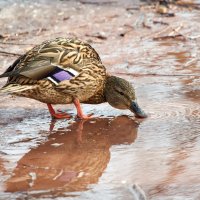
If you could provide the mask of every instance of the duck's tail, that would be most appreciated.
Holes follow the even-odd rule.
[[[6,93],[9,94],[19,93],[27,90],[33,89],[33,85],[26,85],[14,84],[10,84],[6,86],[4,86],[4,87],[0,89],[0,94]]]

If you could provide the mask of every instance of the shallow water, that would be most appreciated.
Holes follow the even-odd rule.
[[[94,46],[98,49],[103,61],[108,66],[108,71],[125,78],[135,85],[139,105],[150,115],[146,120],[135,119],[129,111],[114,110],[108,104],[94,105],[82,105],[86,113],[95,113],[95,118],[84,122],[72,120],[68,121],[64,120],[52,121],[44,105],[29,99],[19,98],[13,99],[4,95],[0,100],[0,199],[60,199],[91,200],[95,199],[116,200],[131,200],[144,193],[150,200],[200,200],[200,166],[199,162],[200,142],[199,136],[200,122],[200,79],[199,40],[178,41],[174,40],[154,41],[145,37],[149,35],[149,30],[139,28],[134,30],[134,34],[130,33],[125,37],[120,39],[116,36],[116,31],[121,31],[118,26],[135,20],[133,15],[123,19],[124,8],[108,6],[106,8],[102,6],[84,5],[75,4],[73,9],[82,8],[78,18],[73,18],[65,25],[70,28],[75,20],[82,20],[82,14],[87,13],[89,19],[94,17],[95,26],[101,25],[103,30],[109,35],[110,39],[103,42],[98,40],[94,42]],[[175,20],[182,20],[187,28],[192,31],[200,27],[198,19],[199,11],[179,11]],[[104,22],[95,22],[102,14],[102,9],[106,9],[104,20],[109,16],[109,20]],[[76,116],[74,107],[70,105],[61,107]],[[88,30],[86,26],[77,28],[83,38]],[[45,34],[36,36],[40,40],[45,39]],[[34,38],[27,37],[25,42],[33,42]],[[153,14],[145,13],[146,17],[153,19]],[[4,58],[4,66],[10,62],[8,58]],[[51,9],[51,5],[46,5],[46,12]],[[18,23],[13,21],[13,26],[17,29]],[[173,23],[174,19],[163,19]],[[92,8],[97,10],[91,12],[86,12]],[[36,13],[42,14],[39,7]],[[58,4],[55,9],[62,9]],[[137,19],[139,14],[135,10]],[[111,23],[114,31],[109,27]],[[1,79],[1,86],[5,80]],[[68,9],[65,4],[63,9]],[[112,51],[115,44],[116,50]],[[17,8],[17,4],[11,8]],[[190,23],[193,18],[193,24]]]

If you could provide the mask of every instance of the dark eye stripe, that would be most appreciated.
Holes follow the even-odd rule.
[[[121,95],[124,95],[124,93],[118,89],[115,89],[115,91]]]
[[[124,97],[128,99],[130,99],[130,96],[127,94],[123,92],[118,90],[117,88],[116,91],[117,92]]]

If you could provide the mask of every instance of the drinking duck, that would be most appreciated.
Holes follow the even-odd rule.
[[[7,83],[0,89],[0,93],[5,93],[34,99],[47,104],[50,113],[53,118],[70,118],[71,116],[66,113],[57,112],[53,109],[52,104],[67,104],[74,103],[77,110],[77,117],[81,119],[86,119],[90,118],[90,115],[84,115],[80,105],[80,103],[94,104],[99,104],[107,101],[112,107],[120,109],[128,109],[134,113],[136,117],[143,118],[147,117],[143,110],[139,107],[136,101],[135,92],[133,86],[127,81],[121,78],[114,76],[108,74],[97,52],[87,43],[76,39],[60,38],[55,39],[46,41],[30,50],[15,61],[0,77],[8,77]]]

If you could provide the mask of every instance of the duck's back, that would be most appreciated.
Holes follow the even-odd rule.
[[[57,94],[63,95],[63,93],[70,96],[77,95],[80,99],[83,102],[96,94],[103,86],[105,80],[106,74],[105,68],[102,64],[98,53],[88,44],[79,40],[62,38],[56,38],[58,39],[46,41],[41,44],[36,46],[25,54],[16,60],[0,77],[9,77],[5,87],[7,87],[11,84],[19,84],[18,90],[12,89],[14,94],[34,98],[41,101],[42,100],[32,96],[31,89],[27,90],[25,89],[32,86],[38,90],[47,86],[53,89],[48,89],[51,94],[54,89]],[[43,93],[44,103],[47,98]]]
[[[100,57],[96,51],[87,43],[74,39],[61,38],[57,38],[54,40],[50,40],[46,41],[41,44],[36,46],[19,58],[6,70],[4,74],[9,76],[16,75],[20,74],[36,80],[39,80],[45,77],[47,72],[48,74],[54,67],[58,66],[65,69],[71,67],[78,71],[83,67],[85,62],[90,62],[92,61],[101,63]]]

